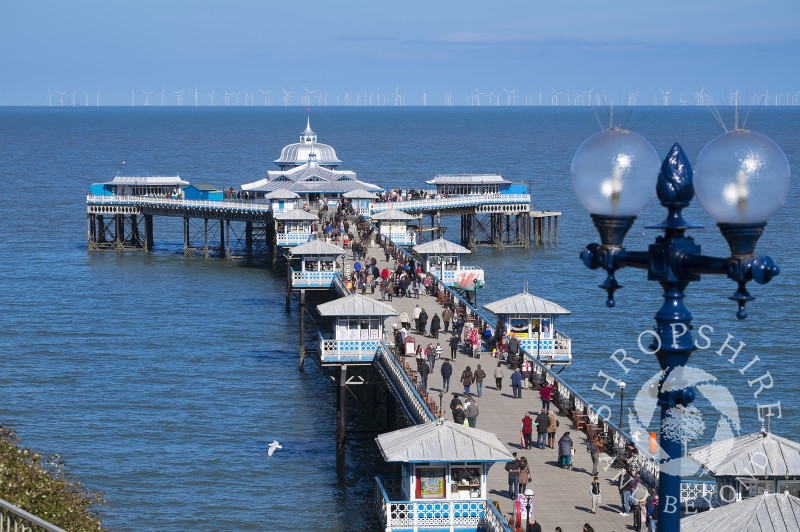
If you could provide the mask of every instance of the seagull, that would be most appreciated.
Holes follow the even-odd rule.
[[[268,458],[272,458],[271,457],[276,449],[282,449],[282,447],[278,441],[274,440],[273,442],[269,444],[268,454]]]

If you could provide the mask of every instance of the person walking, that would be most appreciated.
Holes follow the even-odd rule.
[[[542,408],[548,410],[549,412],[549,408],[551,400],[551,394],[554,387],[550,384],[546,382],[542,387],[539,392],[542,404]]]
[[[463,425],[466,419],[466,415],[460,400],[453,411],[453,420],[455,424]]]
[[[425,353],[432,372],[435,368],[436,354],[432,344],[429,343],[426,348]]]
[[[597,509],[601,503],[601,486],[598,477],[595,475],[589,489],[592,499],[592,513],[595,514],[597,513]]]
[[[436,358],[437,360],[442,359],[443,349],[442,347],[438,342],[435,347],[435,352]]]
[[[412,288],[415,299],[419,299],[420,286],[419,279],[415,276],[412,282]]]
[[[455,361],[459,345],[459,338],[456,334],[450,337],[449,343],[451,351],[451,359]]]
[[[513,460],[505,464],[505,469],[508,473],[509,492],[509,496],[512,500],[516,500],[518,495],[518,487],[521,463],[517,458],[517,452],[512,452]]]
[[[591,475],[596,477],[598,473],[599,450],[597,446],[594,441],[588,439],[586,445],[592,461],[592,471]]]
[[[479,413],[479,409],[475,398],[470,395],[467,400],[465,410],[466,416],[470,427],[476,428],[476,421]]]
[[[452,395],[453,395],[453,400],[452,398],[450,405],[451,411],[454,415],[455,413],[456,407],[461,404],[463,408],[463,405],[459,398],[459,394],[454,392]]]
[[[496,367],[494,371],[494,375],[496,382],[496,388],[499,392],[502,388],[502,383],[504,376],[504,371],[502,367],[502,363],[498,362]]]
[[[639,501],[639,503],[632,508],[633,514],[633,524],[635,532],[641,532],[643,525],[645,525],[647,521],[647,510],[646,506],[645,501]]]
[[[521,431],[524,443],[524,446],[526,450],[530,449],[532,444],[533,419],[527,411],[522,419],[521,426]]]
[[[444,331],[446,333],[448,333],[449,325],[452,317],[452,313],[449,308],[450,307],[446,307],[443,311],[441,317],[442,323],[443,321]]]
[[[428,319],[428,315],[423,307],[420,313],[419,318],[419,328],[418,333],[425,336],[426,332]]]
[[[519,348],[519,341],[516,337],[514,333],[512,332],[509,337],[507,342],[508,352],[508,356],[509,360],[515,360],[518,354]]]
[[[423,391],[427,391],[427,378],[430,373],[431,369],[427,361],[423,359],[419,367],[418,372],[420,376]]]
[[[540,413],[536,416],[535,421],[537,429],[537,447],[540,449],[544,449],[546,445],[546,441],[547,433],[550,424],[550,420],[549,416],[543,408]]]
[[[530,468],[527,460],[524,456],[520,458],[519,487],[518,492],[524,494],[531,475]]]
[[[628,486],[630,482],[630,476],[627,469],[623,468],[620,472],[617,481],[621,504],[621,511],[618,513],[623,516],[629,515]]]
[[[516,367],[513,373],[512,372],[511,379],[512,393],[514,398],[521,398],[521,374]]]
[[[560,438],[558,442],[559,462],[563,468],[572,469],[572,459],[573,443],[570,437],[570,432],[568,431]]]
[[[547,433],[547,446],[550,448],[554,448],[555,444],[555,438],[559,422],[556,417],[555,412],[551,411],[548,414],[550,420]]]
[[[442,362],[440,370],[442,377],[443,381],[442,388],[445,392],[449,392],[449,386],[450,380],[452,373],[452,366],[447,358]]]
[[[639,477],[635,468],[630,469],[629,481],[627,485],[626,496],[627,500],[626,509],[626,516],[630,511],[636,504],[636,499],[635,494],[637,489],[641,482]]]
[[[425,360],[426,358],[422,345],[418,345],[416,350],[415,357],[417,364],[418,369],[419,369],[421,362]]]
[[[476,369],[474,373],[474,377],[476,385],[477,391],[477,395],[479,398],[482,397],[483,381],[486,376],[486,372],[482,369],[480,364],[478,364]]]
[[[467,366],[465,370],[462,373],[460,380],[464,387],[464,393],[469,395],[470,391],[470,387],[472,384],[474,377],[472,372],[470,366]]]
[[[434,313],[433,317],[431,318],[430,331],[430,336],[434,339],[438,339],[438,334],[441,327],[441,321],[438,313]]]
[[[399,317],[400,322],[402,327],[407,328],[405,329],[410,329],[410,319],[406,309],[403,309]]]
[[[649,527],[650,532],[656,532],[658,528],[658,512],[659,498],[657,494],[652,502],[647,506],[647,523]]]
[[[530,382],[531,370],[531,364],[526,358],[521,365],[522,385],[523,389],[528,389],[528,383]]]
[[[412,312],[412,316],[414,320],[414,326],[418,333],[419,331],[419,318],[422,311],[422,310],[419,305],[420,304],[417,304]]]

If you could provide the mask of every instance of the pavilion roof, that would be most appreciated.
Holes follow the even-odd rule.
[[[382,434],[375,439],[384,458],[388,462],[482,462],[511,461],[513,457],[496,435],[492,433],[444,420],[438,420]]]
[[[553,302],[538,297],[526,292],[525,292],[483,305],[484,308],[497,315],[569,315],[570,311]]]
[[[469,249],[444,239],[440,238],[432,241],[413,246],[413,250],[421,254],[434,254],[438,255],[451,254],[467,254],[472,252]]]
[[[800,477],[800,443],[763,431],[716,442],[690,450],[687,454],[713,476],[726,476],[753,475],[760,478],[769,477]]]
[[[708,511],[685,517],[681,519],[680,528],[682,532],[703,532],[719,530],[730,530],[740,532],[790,532],[800,530],[800,499],[789,494],[765,494],[715,508]]]
[[[394,308],[389,304],[356,294],[351,295],[318,305],[317,309],[321,316],[332,317],[364,316],[377,317],[383,317],[394,316],[398,314]]]

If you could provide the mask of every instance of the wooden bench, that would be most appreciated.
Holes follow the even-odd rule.
[[[585,428],[588,419],[588,415],[575,410],[572,415],[573,417],[573,428],[576,430],[580,430]]]

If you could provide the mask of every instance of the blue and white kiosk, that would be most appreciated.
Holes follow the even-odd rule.
[[[414,245],[416,237],[414,232],[408,229],[407,222],[415,218],[404,212],[394,209],[388,209],[370,215],[371,221],[376,224],[380,233],[397,245],[406,246]]]
[[[354,294],[318,305],[317,309],[320,316],[333,319],[333,337],[331,338],[319,332],[320,362],[324,364],[372,364],[383,337],[383,325],[386,318],[397,315],[396,310],[389,304],[358,294]]]
[[[508,530],[505,520],[488,499],[487,479],[489,470],[496,462],[510,462],[513,456],[495,434],[444,420],[437,420],[379,435],[376,440],[385,461],[403,464],[401,477],[376,477],[378,506],[383,529],[387,531],[454,531]]]
[[[276,227],[275,229],[277,245],[281,247],[294,247],[309,241],[312,235],[312,224],[318,220],[317,215],[311,213],[301,209],[293,209],[274,216]]]
[[[482,268],[462,265],[461,260],[462,255],[472,253],[469,249],[441,238],[414,246],[413,251],[423,256],[424,270],[438,277],[442,283],[449,287],[467,290],[473,290],[484,287],[484,272]]]
[[[504,335],[513,335],[520,341],[520,347],[532,357],[546,364],[569,364],[571,360],[571,339],[554,328],[554,322],[557,316],[569,315],[570,311],[554,303],[532,295],[526,291],[525,292],[490,303],[482,307],[498,316],[502,322]]]
[[[374,193],[361,188],[344,193],[342,197],[350,201],[355,213],[366,216],[369,214],[371,204],[377,200],[378,200],[378,196]]]
[[[331,243],[318,239],[314,239],[290,249],[289,254],[291,258],[300,258],[300,270],[295,270],[293,265],[291,269],[292,288],[330,288],[334,283],[335,275],[341,271],[337,260],[346,253],[344,249]]]
[[[301,195],[286,189],[279,189],[265,194],[265,200],[270,206],[270,211],[275,215],[281,214],[285,212],[290,211],[297,208],[297,205]]]

